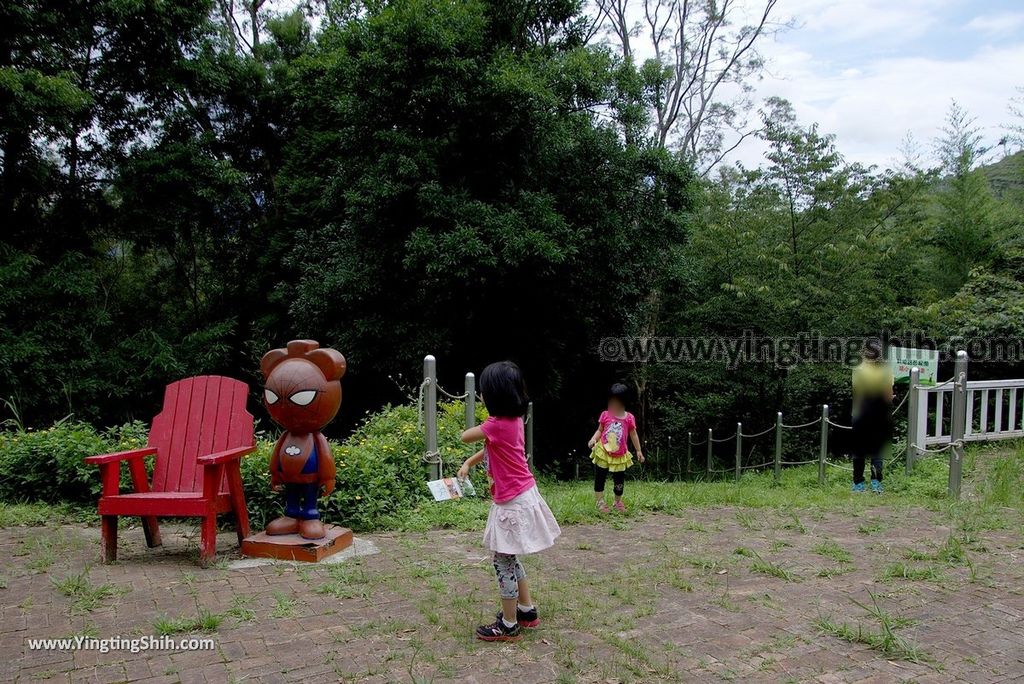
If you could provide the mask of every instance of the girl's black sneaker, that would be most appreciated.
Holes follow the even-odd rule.
[[[521,637],[521,630],[518,623],[508,628],[500,616],[492,625],[484,625],[477,628],[476,633],[477,638],[484,641],[518,641]]]
[[[536,608],[533,608],[528,611],[524,611],[518,608],[517,609],[517,622],[520,627],[528,629],[538,627],[540,623],[538,613]],[[503,612],[498,612],[496,616],[499,621],[501,621],[503,617]]]

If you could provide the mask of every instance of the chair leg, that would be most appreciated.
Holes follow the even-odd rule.
[[[227,465],[227,474],[228,488],[232,505],[232,509],[236,519],[236,531],[240,545],[244,539],[250,535],[250,528],[240,472],[239,462],[235,461]]]
[[[142,518],[142,523],[146,541],[148,547],[152,548],[163,545],[158,524],[157,517],[147,516]]]
[[[200,550],[200,564],[205,567],[209,565],[214,561],[216,554],[216,514],[210,514],[203,517],[201,529]]]
[[[107,563],[112,562],[116,560],[117,552],[117,543],[118,517],[113,515],[103,515],[101,518],[101,540],[102,562]]]
[[[143,493],[151,491],[147,480],[145,465],[141,459],[134,459],[129,462],[129,469],[133,481],[134,491],[138,493]],[[147,516],[142,518],[143,527],[147,544],[150,548],[162,545],[157,518],[152,516]]]

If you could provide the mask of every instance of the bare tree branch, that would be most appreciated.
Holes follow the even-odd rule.
[[[775,21],[778,0],[760,0],[750,23],[738,24],[743,18],[744,8],[737,0],[593,0],[593,12],[608,42],[618,49],[624,59],[633,61],[646,56],[664,70],[666,77],[661,83],[652,84],[650,95],[652,137],[661,146],[678,150],[692,160],[699,173],[705,176],[754,132],[749,128],[747,115],[754,105],[750,98],[751,82],[763,71],[763,61],[757,46],[765,39],[790,25]],[[635,41],[640,36],[644,37],[643,46]]]

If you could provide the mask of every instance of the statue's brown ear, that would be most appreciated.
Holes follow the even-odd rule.
[[[343,355],[335,349],[326,348],[324,349],[316,349],[307,353],[305,357],[319,367],[328,381],[333,381],[340,380],[345,374],[347,367],[346,361]]]
[[[261,359],[260,365],[262,373],[265,379],[267,378],[275,366],[277,365],[288,356],[287,350],[283,348],[279,348],[268,351]]]

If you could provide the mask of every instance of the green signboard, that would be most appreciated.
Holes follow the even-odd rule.
[[[899,383],[909,383],[910,370],[914,367],[920,368],[920,385],[935,385],[937,375],[939,359],[939,352],[934,350],[907,348],[891,346],[888,351],[888,358],[893,374],[894,382]]]

